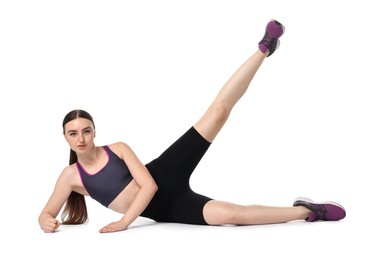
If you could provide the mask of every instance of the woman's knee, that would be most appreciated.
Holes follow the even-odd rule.
[[[227,104],[223,101],[216,100],[210,107],[212,116],[214,117],[218,125],[219,124],[224,124],[227,120],[231,111],[231,110]]]
[[[213,200],[215,201],[209,201],[205,206],[203,212],[205,220],[209,225],[216,225],[233,224],[237,224],[241,222],[242,214],[241,215],[242,210],[242,206],[226,202],[221,201],[217,201]]]

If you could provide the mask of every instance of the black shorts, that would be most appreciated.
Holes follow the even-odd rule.
[[[166,222],[192,224],[207,225],[203,215],[203,206],[212,199],[196,193],[190,188],[189,182],[190,177],[199,162],[211,144],[197,132],[193,126],[188,131],[175,142],[156,159],[145,165],[153,177],[158,186],[158,190],[148,206],[141,215],[159,222]]]

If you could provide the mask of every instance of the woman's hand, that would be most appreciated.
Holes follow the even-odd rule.
[[[46,233],[52,233],[56,231],[60,225],[61,224],[60,221],[56,220],[55,218],[49,217],[47,218],[46,218],[40,222],[40,226],[42,230]]]
[[[122,231],[127,229],[128,227],[129,226],[122,221],[116,221],[118,222],[113,222],[107,225],[99,230],[100,233],[108,233]]]

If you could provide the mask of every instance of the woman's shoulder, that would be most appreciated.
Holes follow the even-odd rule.
[[[130,148],[128,144],[122,141],[118,141],[108,145],[106,145],[110,150],[116,154],[121,158],[123,159],[123,154],[126,154]]]
[[[64,168],[62,172],[65,173],[73,173],[77,171],[77,167],[75,162],[74,164],[69,165]]]
[[[128,146],[127,143],[126,143],[123,141],[119,141],[106,145],[107,146],[110,148],[113,147],[119,147]]]
[[[65,167],[62,171],[56,183],[56,188],[62,191],[68,190],[69,191],[74,191],[81,194],[85,195],[89,195],[88,194],[83,185],[81,177],[76,163],[75,163]]]
[[[123,150],[124,149],[128,149],[129,147],[130,146],[126,143],[122,141],[117,141],[119,142],[115,142],[111,144],[105,145],[108,147],[112,150],[114,151],[118,151],[118,152]]]
[[[76,165],[76,163],[69,165],[64,168],[61,173],[61,178],[70,178],[74,176],[78,171]]]

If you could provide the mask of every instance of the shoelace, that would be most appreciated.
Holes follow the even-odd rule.
[[[262,42],[266,47],[267,45],[267,48],[269,48],[272,42],[272,38],[268,36],[269,37],[265,37]]]
[[[264,37],[263,38],[260,43],[267,47],[268,48],[270,48],[273,38],[270,36],[268,32],[266,32]]]
[[[320,204],[310,204],[310,209],[315,215],[315,219],[314,221],[322,220],[326,220],[326,217],[327,211],[324,205]]]

